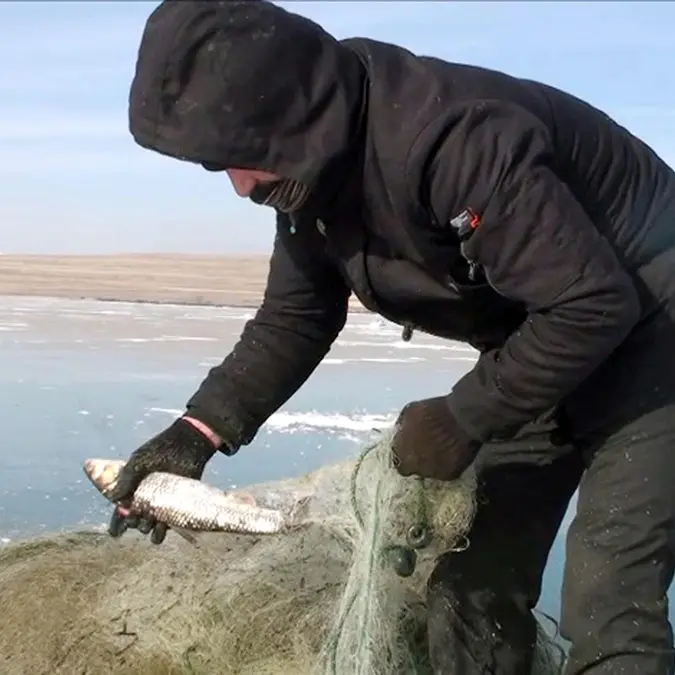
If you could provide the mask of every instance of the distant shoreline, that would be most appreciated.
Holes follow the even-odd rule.
[[[162,253],[158,254],[69,255],[32,255],[0,254],[0,295],[22,297],[40,297],[166,305],[170,304],[217,307],[227,306],[252,309],[257,309],[262,301],[268,273],[269,255],[230,256]],[[367,311],[356,299],[350,300],[350,311]]]
[[[169,305],[192,307],[230,307],[240,309],[250,309],[254,310],[258,309],[259,304],[244,302],[239,302],[233,299],[227,302],[222,302],[179,300],[159,300],[134,298],[133,296],[123,298],[91,295],[72,296],[69,294],[59,294],[20,292],[11,293],[7,292],[0,292],[0,296],[22,298],[22,297],[71,300],[75,301],[84,300],[106,303],[126,303],[144,305],[160,305],[171,306]]]

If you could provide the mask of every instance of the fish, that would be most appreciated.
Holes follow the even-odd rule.
[[[164,472],[154,472],[142,479],[129,504],[124,504],[131,515],[149,516],[180,532],[224,532],[254,535],[273,535],[288,532],[302,525],[307,499],[300,499],[285,509],[260,506],[251,494],[226,492],[199,480]],[[125,462],[121,460],[91,458],[84,461],[83,466],[84,473],[100,493],[111,501],[108,496],[114,487]]]

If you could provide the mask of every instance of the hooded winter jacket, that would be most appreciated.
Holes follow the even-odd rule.
[[[472,344],[483,352],[476,366],[455,385],[448,397],[449,406],[470,436],[483,441],[516,428],[571,394],[613,351],[634,328],[675,297],[675,175],[651,149],[596,108],[554,88],[494,71],[418,55],[391,44],[360,38],[338,41],[313,22],[265,1],[227,2],[178,0],[163,2],[150,16],[143,34],[130,95],[129,129],[139,145],[189,162],[268,170],[311,186],[311,199],[296,215],[279,214],[265,298],[230,355],[210,372],[188,404],[189,411],[225,436],[234,448],[251,441],[262,423],[308,379],[343,328],[351,291],[368,308],[403,326],[408,338],[414,329]]]

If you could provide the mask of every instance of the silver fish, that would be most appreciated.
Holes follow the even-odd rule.
[[[245,494],[227,493],[202,481],[162,472],[154,472],[147,476],[137,488],[128,509],[133,515],[147,515],[176,529],[207,532],[226,532],[246,534],[279,534],[293,529],[301,524],[304,500],[299,500],[287,511],[259,506],[251,495]],[[102,495],[106,497],[114,486],[125,462],[120,460],[88,459],[82,464],[85,474]]]

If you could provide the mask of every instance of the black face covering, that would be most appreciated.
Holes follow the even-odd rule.
[[[271,196],[276,188],[281,183],[283,179],[266,182],[258,182],[252,190],[249,196],[250,200],[259,205],[264,205],[268,203],[267,201]]]
[[[301,208],[309,197],[309,189],[298,181],[284,178],[268,182],[258,181],[249,195],[250,200],[259,205],[266,205],[286,213],[294,212]],[[219,164],[207,162],[202,162],[203,169],[213,172],[226,171],[226,167]]]
[[[290,179],[281,179],[271,182],[258,182],[249,195],[250,200],[257,204],[270,206],[284,213],[291,213],[300,209],[307,200],[309,193],[309,189],[303,184],[298,181]]]

